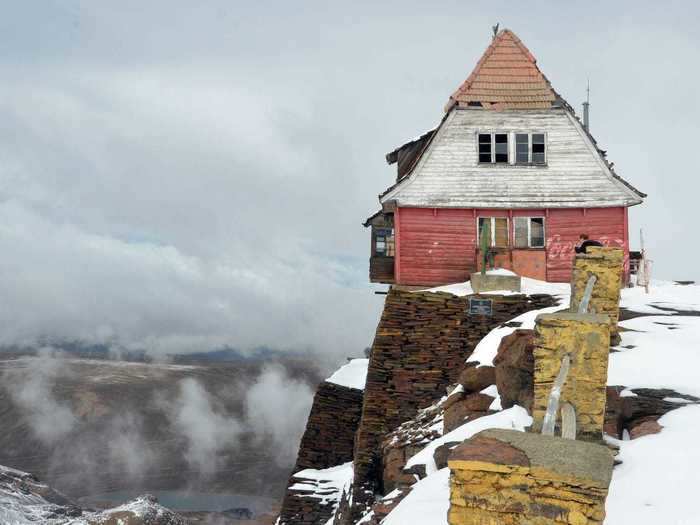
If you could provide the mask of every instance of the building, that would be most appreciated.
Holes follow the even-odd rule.
[[[464,281],[480,267],[478,235],[485,223],[489,228],[497,266],[508,268],[524,276],[555,282],[569,281],[575,244],[582,233],[607,245],[623,247],[628,268],[628,208],[641,203],[645,195],[618,176],[589,132],[586,119],[581,123],[568,103],[559,96],[537,66],[535,58],[513,32],[506,30],[498,32],[469,77],[449,99],[440,125],[386,155],[387,163],[397,165],[397,181],[378,197],[382,208],[364,223],[371,231],[370,281],[406,285],[436,285]]]

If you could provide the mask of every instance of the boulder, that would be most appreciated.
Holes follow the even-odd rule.
[[[534,372],[534,359],[533,354],[535,334],[534,330],[516,329],[513,333],[503,338],[499,346],[494,362],[495,381],[501,398],[501,404],[503,409],[509,408],[516,404],[522,406],[530,412],[534,394],[533,378]]]
[[[453,403],[445,410],[443,425],[443,434],[447,433],[462,425],[468,417],[471,421],[472,420],[487,414],[490,406],[494,398],[488,395],[480,393],[474,393],[465,396],[460,400]]]
[[[629,428],[630,439],[636,439],[643,436],[661,433],[662,427],[655,418],[648,418],[646,419],[638,420],[632,423]]]
[[[488,366],[481,366],[477,367],[469,367],[464,369],[460,374],[457,382],[462,385],[465,391],[469,393],[479,392],[487,387],[496,383],[495,371],[494,367]]]
[[[447,463],[451,450],[458,446],[462,442],[456,441],[458,442],[448,442],[443,444],[436,448],[433,454],[433,458],[438,469],[441,469],[447,467]]]

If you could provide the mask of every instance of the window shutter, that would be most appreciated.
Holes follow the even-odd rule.
[[[499,247],[508,247],[508,218],[494,218],[495,222],[495,241],[494,246]]]

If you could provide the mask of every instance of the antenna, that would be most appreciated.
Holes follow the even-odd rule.
[[[586,131],[590,131],[589,120],[590,93],[590,82],[587,78],[586,100],[583,104],[583,126]]]
[[[492,26],[493,33],[493,37],[494,39],[497,37],[500,23],[498,23],[494,26]]]

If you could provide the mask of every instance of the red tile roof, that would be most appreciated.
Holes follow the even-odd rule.
[[[446,107],[447,111],[456,104],[465,106],[479,102],[486,109],[535,109],[550,108],[559,97],[554,91],[549,82],[536,65],[536,59],[512,31],[504,29],[496,35],[470,75],[451,97]]]

